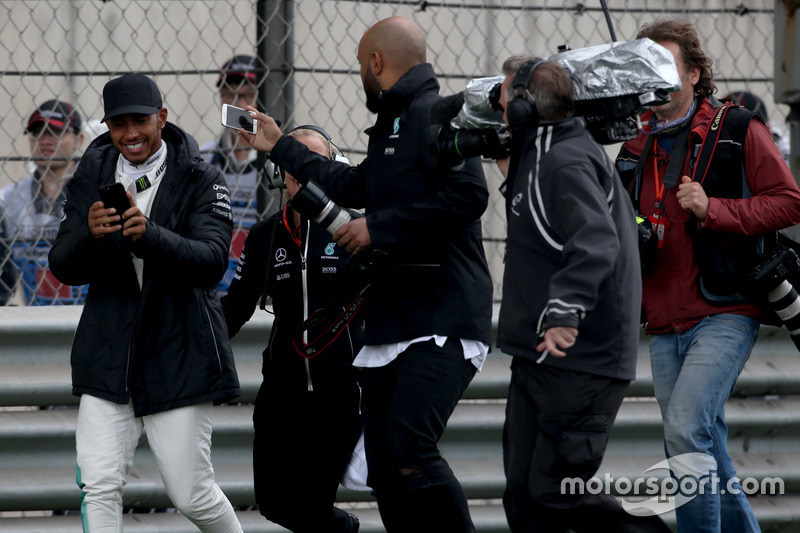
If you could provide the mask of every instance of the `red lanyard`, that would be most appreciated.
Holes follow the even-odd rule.
[[[654,190],[655,192],[655,210],[656,217],[664,213],[664,205],[665,187],[663,178],[659,174],[659,164],[657,156],[658,148],[658,143],[654,141],[653,145],[654,149],[653,160]]]
[[[666,191],[663,178],[659,176],[659,165],[657,155],[658,147],[658,143],[654,141],[653,167],[655,198],[655,210],[649,219],[658,238],[658,248],[663,248],[664,241],[666,230],[669,226],[665,210],[665,193]]]

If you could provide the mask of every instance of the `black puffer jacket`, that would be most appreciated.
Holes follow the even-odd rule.
[[[223,175],[202,161],[195,140],[168,122],[161,135],[168,148],[167,170],[157,192],[143,237],[134,244],[117,232],[98,241],[91,236],[87,223],[89,207],[100,199],[96,187],[114,182],[119,153],[106,132],[94,141],[83,156],[73,178],[68,183],[64,217],[49,256],[51,270],[61,282],[72,285],[89,284],[89,292],[73,343],[71,359],[74,395],[85,394],[124,404],[132,397],[136,417],[209,401],[220,403],[238,397],[240,391],[222,311],[215,288],[226,269],[231,235],[230,207]],[[143,283],[140,291],[132,261],[131,253],[144,260]]]

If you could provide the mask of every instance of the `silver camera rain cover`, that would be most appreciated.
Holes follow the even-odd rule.
[[[569,73],[573,82],[576,101],[596,100],[605,98],[652,93],[658,90],[669,91],[680,91],[681,85],[674,57],[670,51],[648,38],[619,42],[560,52],[547,59],[559,62]],[[505,75],[472,79],[464,91],[464,103],[457,116],[452,119],[450,124],[453,129],[475,129],[492,128],[503,124],[503,112],[492,109],[490,94],[497,84],[502,84]]]
[[[503,111],[492,109],[490,93],[497,84],[502,84],[506,76],[502,75],[480,78],[469,81],[463,93],[464,97],[464,103],[457,116],[451,120],[451,127],[455,129],[477,129],[494,128],[503,124]]]
[[[580,101],[652,92],[661,89],[668,91],[680,91],[681,85],[673,54],[667,49],[648,38],[618,42],[556,53],[548,59],[557,61],[570,73],[575,89],[575,100]]]

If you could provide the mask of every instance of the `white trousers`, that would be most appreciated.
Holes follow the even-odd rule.
[[[77,457],[77,480],[82,492],[81,514],[84,533],[122,533],[122,502],[123,488],[132,465],[139,438],[144,429],[168,496],[176,508],[205,533],[242,533],[242,529],[231,505],[214,480],[214,471],[210,460],[212,425],[212,406],[209,402],[136,418],[131,404],[118,404],[84,394],[80,401],[76,435]]]

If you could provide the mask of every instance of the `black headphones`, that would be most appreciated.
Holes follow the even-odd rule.
[[[514,99],[508,102],[506,112],[509,125],[511,128],[528,125],[539,121],[539,114],[533,97],[528,88],[533,72],[545,61],[544,59],[526,61],[520,68],[514,78],[513,83]]]
[[[286,133],[288,134],[300,130],[310,130],[318,133],[323,136],[328,143],[329,147],[329,158],[335,161],[350,164],[348,159],[338,147],[333,143],[329,134],[322,128],[318,126],[306,124],[298,126]],[[273,165],[274,169],[269,179],[268,187],[271,189],[286,189],[284,170],[277,165]]]

